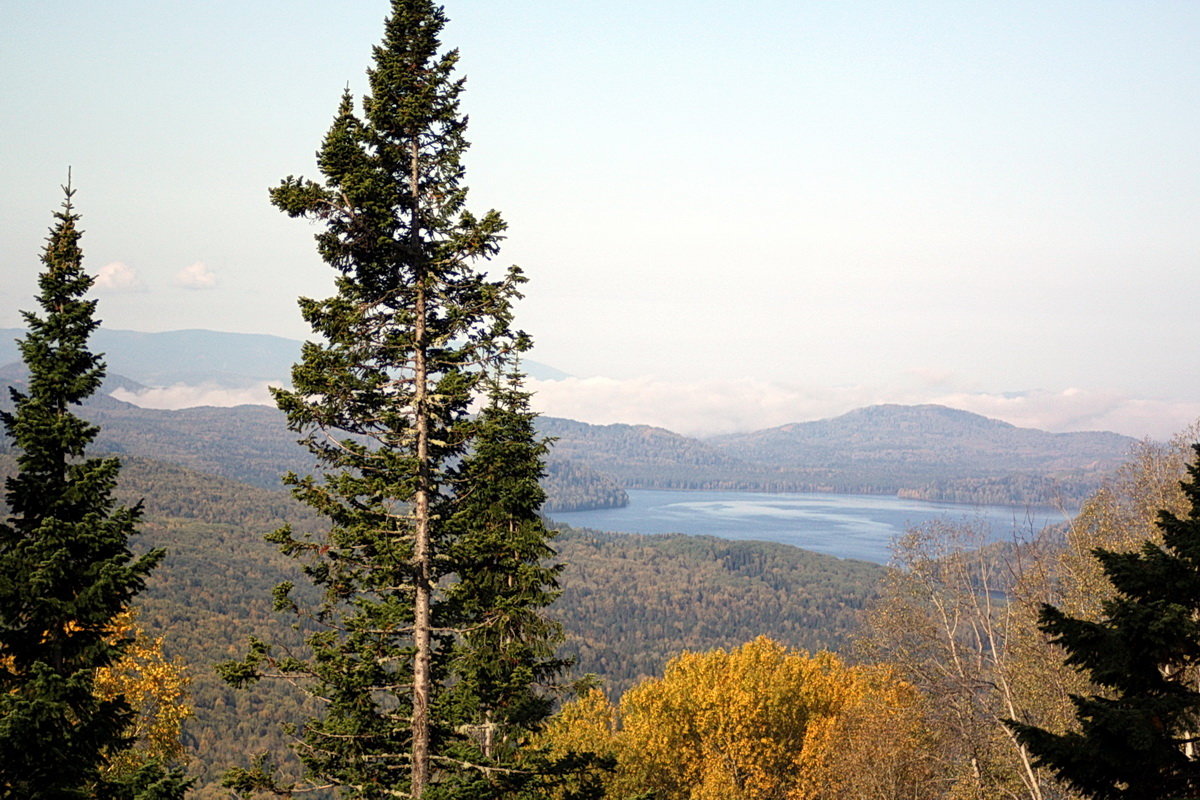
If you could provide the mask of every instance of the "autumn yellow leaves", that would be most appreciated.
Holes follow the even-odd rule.
[[[168,658],[163,650],[164,638],[150,636],[139,624],[137,608],[131,606],[113,619],[104,637],[109,642],[128,641],[119,659],[110,665],[96,669],[93,687],[95,696],[102,700],[122,699],[135,715],[127,733],[134,741],[133,747],[116,754],[103,765],[102,772],[109,777],[131,775],[148,762],[179,763],[186,761],[182,739],[183,724],[194,712],[188,697],[189,678],[186,667],[181,660]],[[12,659],[0,653],[0,667],[11,668]],[[77,623],[66,625],[67,634],[82,629]]]
[[[128,733],[136,740],[133,747],[118,754],[105,765],[108,773],[132,773],[149,760],[178,764],[185,760],[182,739],[183,722],[193,714],[187,692],[189,679],[182,661],[167,658],[163,650],[163,637],[151,637],[138,625],[136,609],[131,608],[114,618],[108,635],[113,640],[128,639],[130,643],[118,661],[97,671],[95,682],[95,694],[104,700],[122,697],[136,715]]]
[[[930,770],[920,695],[885,666],[849,666],[832,653],[807,654],[762,637],[734,649],[682,654],[668,664],[662,678],[646,681],[627,692],[615,707],[596,689],[565,707],[545,733],[554,750],[598,753],[614,760],[615,768],[607,782],[607,798],[634,797],[649,792],[663,800],[837,800],[868,797],[917,798]]]
[[[569,703],[545,731],[546,744],[559,752],[592,752],[607,757],[615,768],[603,779],[606,800],[913,800],[1078,799],[1039,762],[1014,733],[1010,719],[1059,733],[1077,729],[1072,695],[1098,692],[1037,625],[1039,608],[1047,602],[1083,619],[1097,619],[1113,591],[1092,554],[1096,547],[1122,552],[1161,538],[1155,524],[1160,508],[1181,514],[1184,501],[1179,482],[1199,429],[1191,429],[1168,444],[1142,443],[1127,464],[1063,527],[999,543],[970,523],[930,525],[911,531],[896,544],[895,563],[868,613],[853,654],[857,667],[830,653],[806,654],[762,637],[734,649],[678,655],[660,677],[633,687],[614,705],[598,690]]]

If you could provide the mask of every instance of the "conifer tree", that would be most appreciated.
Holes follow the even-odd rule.
[[[98,699],[95,683],[98,670],[113,665],[128,642],[108,636],[115,619],[141,589],[161,551],[135,557],[128,548],[142,508],[117,506],[112,496],[120,467],[116,458],[87,458],[85,452],[98,431],[71,410],[100,387],[105,370],[100,358],[88,350],[87,339],[99,323],[94,319],[95,301],[84,299],[93,281],[84,271],[70,185],[43,252],[37,300],[44,314],[24,313],[28,331],[19,346],[30,377],[25,391],[11,390],[15,411],[0,413],[5,431],[19,452],[17,474],[5,482],[9,518],[0,524],[0,795],[6,798],[167,797],[181,796],[185,782],[150,765],[123,785],[109,785],[101,775],[101,766],[130,747],[131,710],[121,697]]]
[[[335,297],[300,300],[302,312],[320,341],[307,343],[292,376],[294,389],[276,392],[277,403],[320,464],[321,478],[287,476],[296,496],[329,518],[329,532],[309,537],[284,528],[272,536],[285,552],[305,560],[307,576],[323,591],[322,605],[310,614],[295,601],[287,584],[276,592],[277,607],[311,616],[320,631],[309,637],[306,657],[286,657],[258,641],[245,661],[224,667],[234,684],[258,679],[265,670],[302,680],[324,703],[324,714],[300,725],[297,748],[311,782],[338,786],[351,797],[499,796],[501,777],[532,772],[515,763],[516,728],[534,728],[549,710],[532,685],[557,668],[551,654],[554,630],[536,614],[553,596],[553,571],[535,563],[550,552],[536,513],[542,445],[534,442],[522,394],[498,396],[479,422],[469,413],[499,363],[524,347],[524,335],[512,330],[510,305],[523,278],[515,267],[494,281],[478,265],[497,253],[505,225],[495,210],[478,218],[466,210],[462,160],[466,120],[458,110],[463,81],[452,76],[458,53],[441,49],[444,12],[427,0],[393,0],[359,115],[347,91],[317,157],[323,183],[289,176],[271,195],[284,212],[324,224],[316,238],[319,255],[338,272]],[[231,783],[244,788],[271,783],[262,773],[234,772]],[[515,662],[501,679],[481,663],[492,654]],[[492,559],[481,552],[509,533],[506,554]],[[492,723],[503,731],[504,748],[480,738]],[[493,472],[506,470],[505,485],[487,486]],[[493,457],[511,458],[502,467],[488,464]]]
[[[559,595],[556,578],[562,567],[547,563],[554,557],[551,536],[538,512],[546,497],[538,481],[543,475],[547,443],[537,437],[522,378],[514,363],[510,370],[491,379],[488,404],[479,414],[471,450],[456,473],[456,484],[461,488],[449,526],[451,534],[447,554],[459,579],[446,589],[447,611],[460,619],[461,632],[451,652],[451,672],[455,678],[444,699],[445,714],[468,737],[459,744],[459,757],[474,763],[505,764],[520,760],[526,769],[509,773],[474,773],[465,780],[489,798],[502,788],[511,791],[534,784],[546,773],[556,770],[544,762],[535,768],[540,754],[517,752],[523,740],[551,714],[553,700],[544,690],[567,664],[555,656],[555,646],[561,639],[561,627],[540,613]]]
[[[1103,800],[1165,800],[1200,797],[1200,691],[1196,691],[1200,667],[1200,445],[1193,446],[1198,458],[1188,468],[1190,479],[1181,485],[1192,508],[1185,519],[1161,510],[1157,524],[1162,532],[1162,545],[1147,541],[1139,551],[1122,553],[1099,549],[1093,551],[1115,591],[1098,622],[1072,618],[1051,606],[1042,607],[1040,627],[1067,651],[1066,662],[1084,671],[1103,692],[1089,696],[1072,696],[1080,730],[1060,734],[1016,722],[1009,723],[1042,765],[1087,797]]]

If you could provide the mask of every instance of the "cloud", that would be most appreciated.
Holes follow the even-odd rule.
[[[571,378],[555,381],[529,380],[529,387],[535,391],[532,404],[543,413],[599,424],[630,423],[654,425],[687,435],[709,435],[758,429],[835,415],[854,408],[882,401],[877,393],[861,387],[821,389],[750,379],[723,381],[682,382],[642,378],[620,380],[601,378]]]
[[[1018,425],[1056,432],[1108,430],[1132,436],[1165,440],[1200,418],[1200,403],[1130,397],[1119,393],[1072,388],[1058,392],[1038,391],[1013,394],[955,391],[944,385],[941,375],[934,380],[887,387],[853,386],[822,388],[747,379],[739,380],[686,382],[651,379],[571,378],[557,381],[530,380],[534,407],[542,413],[598,424],[623,423],[655,425],[687,435],[700,436],[751,430],[836,416],[856,408],[883,403],[917,404],[934,403],[970,411]]]
[[[240,405],[274,405],[267,381],[249,387],[230,388],[212,384],[190,385],[178,384],[162,388],[151,388],[135,392],[124,389],[117,389],[111,393],[115,399],[145,408],[174,410],[202,406],[230,407]]]
[[[111,262],[100,268],[96,275],[94,284],[97,289],[117,292],[138,291],[145,288],[135,269],[121,262]]]
[[[202,262],[198,261],[177,272],[175,280],[177,285],[191,289],[210,289],[216,286],[216,275]]]
[[[1000,419],[1022,427],[1032,427],[1057,432],[1093,430],[1108,430],[1140,438],[1146,437],[1165,440],[1200,418],[1200,402],[1133,397],[1113,392],[1069,388],[1059,392],[1038,391],[1009,395],[974,393],[954,393],[932,398],[934,402]]]
[[[685,435],[702,436],[760,429],[836,416],[857,408],[882,403],[918,404],[934,403],[977,413],[1021,426],[1056,432],[1107,430],[1141,438],[1165,440],[1200,419],[1200,402],[1137,398],[1110,392],[1072,388],[1057,392],[1037,391],[1009,394],[959,391],[939,393],[922,388],[853,386],[821,388],[749,379],[687,382],[640,378],[571,378],[560,380],[528,380],[534,408],[544,414],[599,424],[619,423],[656,425]],[[176,385],[133,392],[126,390],[113,391],[114,398],[146,408],[175,409],[199,406],[274,405],[266,381],[246,388],[228,388],[216,384]]]

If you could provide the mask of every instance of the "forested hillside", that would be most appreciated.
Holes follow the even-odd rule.
[[[563,652],[577,658],[574,674],[596,673],[614,696],[640,678],[658,673],[668,658],[682,649],[733,646],[761,633],[802,648],[843,647],[856,630],[858,613],[875,594],[884,568],[864,562],[847,561],[771,543],[725,541],[706,537],[625,535],[562,529],[557,542],[558,558],[568,566],[560,579],[564,594],[551,610],[568,632]],[[320,530],[323,523],[282,490],[269,490],[168,463],[125,455],[119,497],[127,504],[145,498],[147,515],[136,548],[166,547],[168,555],[139,600],[144,627],[164,636],[168,654],[183,658],[189,666],[196,716],[185,725],[186,745],[201,786],[195,798],[216,798],[220,773],[259,750],[285,754],[286,742],[279,725],[299,718],[299,694],[267,680],[251,691],[233,691],[215,676],[212,663],[240,656],[250,635],[298,644],[299,636],[271,607],[271,588],[285,579],[306,587],[296,562],[279,554],[262,536],[287,522],[299,531]],[[13,456],[0,456],[0,478],[12,473]]]
[[[1051,434],[944,407],[887,405],[859,409],[837,418],[697,440],[654,427],[622,424],[593,425],[557,418],[542,418],[540,429],[556,438],[556,452],[611,474],[626,488],[883,493],[936,501],[1009,504],[1076,504],[1093,491],[1127,454],[1135,440],[1107,432]]]
[[[589,509],[618,508],[628,505],[628,497],[624,489],[609,475],[598,472],[582,464],[562,459],[552,459],[547,462],[541,484],[547,495],[547,500],[543,507],[544,512],[566,511]]]
[[[681,651],[728,647],[762,634],[792,646],[811,650],[844,648],[858,629],[861,611],[874,596],[885,568],[868,562],[838,559],[776,543],[732,541],[703,536],[672,535],[648,536],[567,529],[559,538],[559,554],[568,565],[562,581],[564,594],[553,610],[568,632],[567,652],[577,655],[579,671],[598,673],[614,693],[629,688],[636,680],[656,674],[672,655]]]
[[[298,444],[296,435],[287,430],[281,413],[273,407],[246,405],[229,408],[206,406],[176,410],[144,409],[99,393],[86,402],[87,416],[101,427],[96,446],[103,451],[158,459],[263,488],[278,489],[281,476],[290,471],[304,474],[311,471],[314,465],[308,452]],[[552,456],[547,463],[543,486],[547,493],[546,511],[622,507],[628,502],[624,490],[612,478],[583,464]],[[0,386],[23,385],[24,368],[12,366],[0,370]],[[126,386],[131,382],[118,375],[109,377],[106,386]],[[7,407],[7,393],[0,397],[0,408]],[[0,440],[0,453],[9,445]]]
[[[854,467],[910,474],[914,480],[954,470],[972,477],[1000,470],[1051,475],[1081,471],[1112,470],[1123,460],[1133,442],[1132,438],[1109,432],[1052,433],[1026,428],[965,411],[934,405],[909,406],[889,404],[858,409],[834,418],[793,424],[747,433],[712,437],[704,441],[712,447],[753,461],[774,463],[784,467],[805,467],[815,463],[828,465],[830,471],[851,471]]]
[[[891,406],[863,408],[835,418],[701,440],[651,426],[622,424],[596,425],[554,417],[539,417],[536,429],[553,440],[547,466],[548,511],[623,506],[625,488],[888,494],[933,501],[996,504],[1078,505],[1122,461],[1135,440],[1108,432],[1052,434],[940,406]],[[142,408],[99,394],[88,402],[89,415],[102,429],[98,444],[106,450],[163,459],[272,489],[285,471],[310,471],[311,459],[287,429],[278,410],[264,406],[200,407],[172,411]],[[0,381],[20,384],[20,369],[0,369]],[[113,387],[130,383],[117,374],[108,380]]]

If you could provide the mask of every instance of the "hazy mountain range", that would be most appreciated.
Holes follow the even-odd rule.
[[[707,438],[687,437],[659,427],[625,424],[595,425],[562,418],[541,417],[540,433],[554,439],[548,483],[552,509],[621,505],[625,488],[648,488],[885,493],[939,500],[1002,503],[1075,503],[1095,489],[1106,474],[1123,460],[1134,440],[1111,432],[1053,433],[1016,426],[968,412],[932,405],[880,405],[857,410],[833,418]],[[104,449],[165,460],[265,487],[277,486],[280,473],[309,471],[313,465],[278,411],[267,406],[199,407],[170,410],[142,408],[106,395],[91,400],[88,416],[103,428],[98,445]],[[110,374],[104,391],[135,393],[141,388],[173,382],[232,385],[275,380],[287,373],[300,343],[275,336],[189,331],[150,334],[99,329],[93,341],[94,349],[105,354]],[[0,382],[21,383],[23,372],[15,342],[20,330],[0,330],[0,370]],[[544,375],[565,373],[528,362]]]
[[[1075,504],[1096,489],[1104,477],[1124,461],[1135,439],[1108,432],[1054,433],[1019,427],[971,413],[934,405],[880,405],[857,410],[831,419],[794,424],[745,433],[697,439],[652,426],[615,424],[600,426],[550,417],[540,419],[542,433],[556,438],[553,453],[611,475],[625,488],[715,489],[762,491],[813,491],[896,494],[930,500],[989,503]]]
[[[197,329],[150,333],[102,328],[95,331],[90,342],[93,351],[103,353],[110,373],[121,376],[134,383],[126,385],[136,388],[211,384],[224,387],[239,388],[267,382],[282,382],[290,376],[291,365],[299,358],[301,341],[270,335],[221,332]],[[24,330],[0,328],[0,367],[21,360],[15,340],[24,335]],[[524,361],[525,370],[531,376],[548,380],[567,378],[566,373],[536,362]]]

